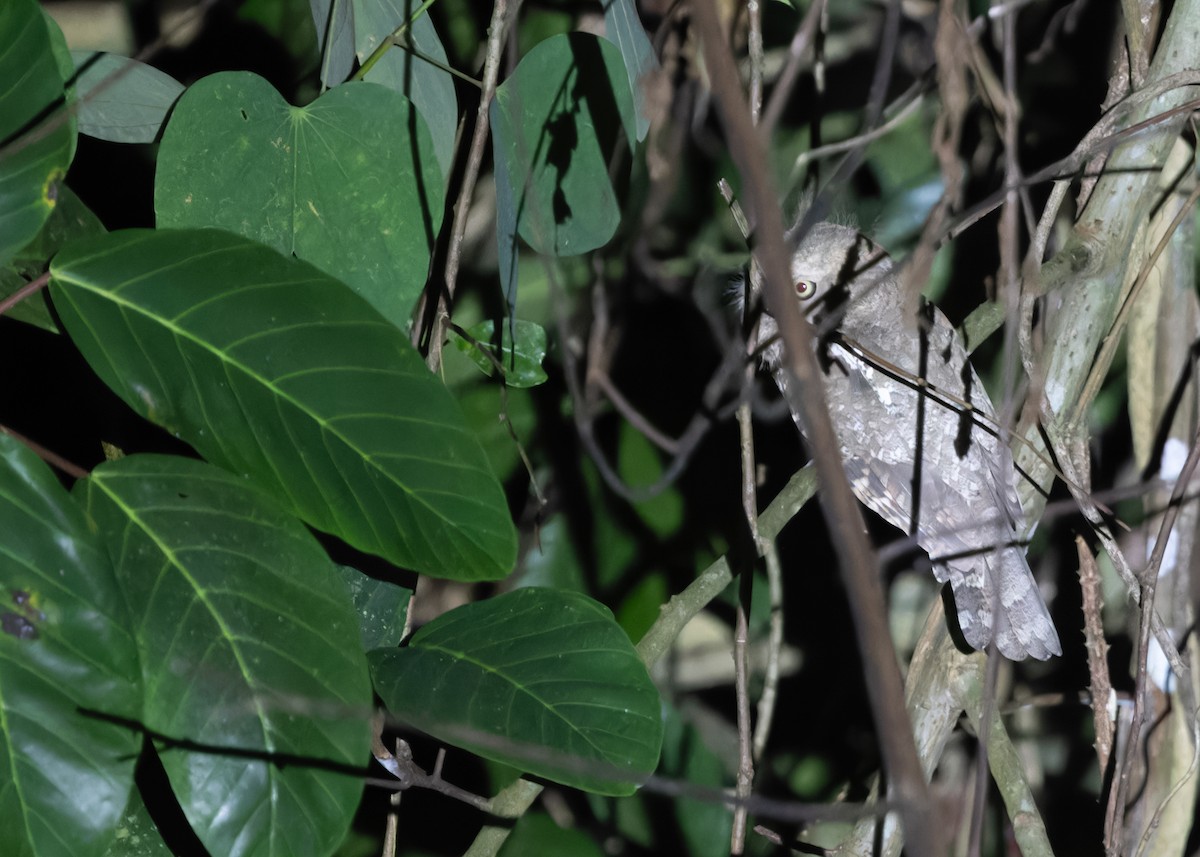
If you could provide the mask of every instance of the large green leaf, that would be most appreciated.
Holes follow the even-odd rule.
[[[205,463],[178,457],[137,455],[100,465],[75,489],[106,541],[133,616],[147,693],[142,718],[149,730],[190,744],[162,747],[160,755],[176,796],[194,830],[213,855],[319,855],[331,853],[347,830],[361,793],[362,781],[328,765],[360,766],[368,754],[370,689],[353,606],[326,553],[301,523],[245,481]]]
[[[455,85],[450,73],[429,60],[448,66],[448,58],[428,13],[423,13],[406,29],[405,40],[410,49],[392,47],[385,52],[363,78],[395,90],[410,99],[428,125],[437,158],[445,176],[450,172],[459,117]],[[384,39],[410,18],[421,4],[415,0],[354,0],[354,20],[356,51],[360,62],[365,62]]]
[[[352,83],[336,87],[304,108],[290,107],[266,80],[246,72],[224,72],[200,80],[181,97],[163,134],[156,174],[155,205],[159,227],[215,226],[241,234],[310,262],[353,287],[393,323],[404,328],[427,277],[431,250],[441,224],[444,192],[442,175],[426,125],[403,95],[376,84]]]
[[[47,19],[35,0],[5,0],[0,3],[0,266],[8,263],[15,253],[36,235],[54,207],[60,183],[74,155],[75,123],[53,107],[63,104],[63,79],[52,51]]]
[[[622,133],[630,144],[635,139],[636,123],[630,87],[620,52],[612,43],[582,32],[550,37],[536,46],[499,88],[490,109],[494,156],[497,163],[498,192],[515,193],[519,232],[538,252],[562,256],[582,254],[605,244],[613,235],[621,218],[619,204],[609,176],[609,158]],[[502,240],[501,264],[506,259]]]
[[[154,141],[172,106],[184,90],[183,86],[165,73],[137,60],[115,54],[89,51],[72,51],[71,55],[78,74],[74,84],[78,110],[76,115],[80,132],[104,140],[126,143],[149,143]]]
[[[405,648],[375,650],[368,654],[375,688],[393,714],[444,741],[472,750],[480,755],[559,782],[603,794],[628,794],[656,768],[663,731],[658,694],[635,650],[607,608],[582,594],[530,587],[454,609],[420,629]]]
[[[286,258],[255,242],[217,230],[157,231],[133,230],[78,242],[62,250],[52,266],[52,298],[69,333],[99,376],[136,411],[184,438],[212,462],[252,478],[309,523],[396,564],[443,577],[471,580],[503,578],[515,559],[516,537],[504,494],[455,400],[426,368],[403,334],[348,288],[309,265]]]
[[[10,436],[0,433],[0,646],[0,855],[101,855],[114,835],[133,783],[133,767],[141,740],[137,732],[87,714],[95,711],[121,718],[137,718],[142,697],[136,648],[127,630],[130,621],[107,555],[83,513],[44,464]]]

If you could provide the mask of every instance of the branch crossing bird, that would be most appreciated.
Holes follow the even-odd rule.
[[[1031,657],[1042,660],[1061,653],[1060,641],[1019,542],[1026,525],[1015,488],[1016,471],[1009,448],[998,435],[994,409],[954,328],[939,310],[923,301],[918,318],[913,320],[891,261],[880,248],[852,227],[818,222],[794,249],[790,266],[795,291],[818,331],[833,328],[819,337],[817,347],[829,407],[849,483],[859,501],[893,525],[912,535],[929,555],[938,581],[951,584],[962,634],[970,645],[982,651],[994,640],[1002,655],[1014,660]],[[769,342],[763,358],[784,393],[791,382],[774,318],[762,316],[759,342]]]

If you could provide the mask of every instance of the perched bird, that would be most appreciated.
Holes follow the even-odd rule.
[[[901,284],[886,253],[852,227],[820,222],[793,248],[791,270],[795,291],[818,334],[818,361],[823,373],[829,409],[850,485],[859,501],[890,523],[912,535],[931,559],[937,580],[951,583],[961,629],[968,644],[982,651],[994,639],[1000,652],[1012,660],[1061,655],[1060,641],[1018,540],[1026,527],[1015,488],[1016,473],[1010,450],[997,434],[994,410],[953,327],[938,309],[923,302],[917,320],[906,309]],[[785,393],[791,375],[782,367],[783,348],[774,318],[762,316],[759,342],[768,342],[763,359]]]

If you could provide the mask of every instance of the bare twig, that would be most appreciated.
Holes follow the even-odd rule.
[[[763,45],[761,0],[747,0],[748,30],[748,51],[750,66],[749,97],[752,121],[758,125],[762,109],[764,52]]]
[[[75,479],[82,479],[88,477],[88,472],[57,454],[4,425],[0,425],[0,432],[14,438],[28,448],[44,461]]]
[[[739,760],[736,783],[736,794],[742,801],[750,796],[753,784],[755,755],[751,733],[748,676],[749,668],[749,646],[746,613],[752,590],[749,575],[744,580],[736,613],[734,642],[735,690]],[[767,543],[759,536],[756,464],[750,403],[744,401],[737,409],[740,442],[741,492],[743,512],[756,553],[762,554]],[[745,366],[745,383],[747,390],[753,386],[755,374],[753,356],[758,346],[759,326],[751,291],[752,275],[744,283],[742,330],[746,337],[746,349],[751,358]],[[745,240],[750,241],[746,218],[727,181],[721,179],[718,185]],[[731,834],[731,854],[741,854],[744,849],[746,822],[746,809],[740,805],[734,812]],[[752,113],[756,95],[761,99],[761,90],[757,92],[751,87]]]
[[[770,735],[778,692],[784,631],[783,596],[783,573],[776,545],[773,540],[763,539],[763,556],[767,571],[770,618],[768,637],[767,658],[763,678],[763,686],[758,705],[754,736],[753,755],[756,761],[761,759]]]
[[[1096,752],[1102,778],[1107,770],[1115,739],[1113,718],[1109,711],[1110,701],[1114,698],[1107,662],[1108,645],[1104,636],[1102,620],[1102,598],[1099,575],[1095,557],[1082,536],[1077,536],[1076,541],[1081,589],[1085,639],[1090,680],[1089,688],[1092,702]]]
[[[2,316],[15,306],[48,285],[51,275],[48,271],[35,279],[24,285],[0,301],[0,316]]]
[[[743,510],[757,551],[766,561],[771,617],[763,691],[759,700],[751,757],[755,762],[760,758],[769,736],[777,693],[783,636],[783,603],[782,570],[774,539],[763,535],[758,525],[758,508],[755,458],[750,404],[744,401],[737,409],[741,449]],[[759,349],[757,322],[751,314],[754,301],[748,285],[754,280],[749,277],[743,285],[746,290],[743,300],[743,330],[746,334],[746,349],[752,360],[746,367],[745,381],[748,388],[754,384],[753,356]],[[744,238],[750,240],[748,224],[728,182],[722,178],[718,186]]]
[[[734,649],[736,714],[738,741],[738,766],[735,789],[739,804],[734,810],[731,834],[730,854],[740,855],[744,849],[747,812],[744,802],[751,796],[754,776],[754,764],[752,749],[748,679],[749,666],[748,643],[748,632],[746,616],[751,577],[744,574],[742,588],[743,596],[735,611]]]
[[[442,342],[449,317],[449,307],[454,297],[469,212],[489,133],[489,109],[496,91],[503,46],[509,22],[519,7],[520,0],[506,0],[495,0],[489,28],[482,81],[483,85],[476,117],[476,121],[459,196],[454,207],[454,215],[445,268],[444,289],[437,289],[436,306],[429,329],[427,364],[435,374],[440,369]],[[430,296],[427,289],[425,300]]]
[[[890,118],[877,127],[842,141],[828,144],[801,152],[797,157],[790,170],[789,183],[796,180],[802,171],[813,161],[866,146],[885,136],[909,118],[924,103],[923,84],[918,82],[896,100],[893,105],[899,105]]]
[[[773,131],[792,93],[801,68],[801,64],[809,46],[814,43],[814,38],[823,13],[826,7],[826,0],[815,0],[809,7],[798,27],[789,46],[787,60],[767,103],[761,124],[762,132],[769,137]]]

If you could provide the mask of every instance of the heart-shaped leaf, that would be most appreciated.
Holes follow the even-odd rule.
[[[133,615],[147,693],[142,718],[148,729],[189,744],[159,750],[174,793],[197,835],[213,855],[322,855],[331,853],[348,828],[362,791],[362,780],[329,766],[359,767],[368,753],[370,689],[355,615],[346,590],[323,549],[302,524],[245,481],[205,463],[179,457],[136,455],[100,465],[74,489],[108,543],[117,575]]]
[[[442,223],[443,178],[427,128],[405,97],[378,84],[352,83],[338,86],[304,108],[290,107],[267,81],[247,72],[227,72],[206,77],[190,87],[177,104],[162,138],[156,175],[155,204],[159,227],[217,226],[306,260],[350,285],[395,325],[404,327],[427,277],[432,246]]]
[[[141,691],[137,651],[128,630],[130,620],[104,546],[89,526],[84,514],[45,465],[14,439],[0,432],[0,622],[0,817],[0,855],[102,855],[115,832],[133,782],[133,768],[142,738],[136,731],[90,715],[88,711],[134,720],[140,715]]]
[[[663,732],[658,694],[632,644],[606,607],[581,594],[529,587],[454,609],[420,629],[405,648],[372,650],[369,656],[375,688],[393,714],[444,741],[472,750],[480,755],[559,782],[602,794],[627,795],[656,767]]]
[[[561,256],[578,255],[603,245],[613,236],[620,219],[620,209],[609,175],[609,158],[622,133],[629,144],[635,139],[636,123],[630,87],[620,52],[612,43],[582,32],[547,38],[528,53],[511,76],[498,89],[490,110],[499,192],[501,183],[516,193],[519,233],[537,252]],[[505,263],[503,242],[501,260]]]
[[[398,565],[444,577],[471,580],[503,578],[516,558],[516,536],[503,491],[458,406],[442,383],[429,372],[404,335],[344,285],[307,264],[286,258],[255,242],[216,230],[160,231],[131,230],[71,244],[54,259],[51,293],[64,325],[94,370],[135,410],[187,440],[209,460],[237,474],[251,477],[307,522]]]

